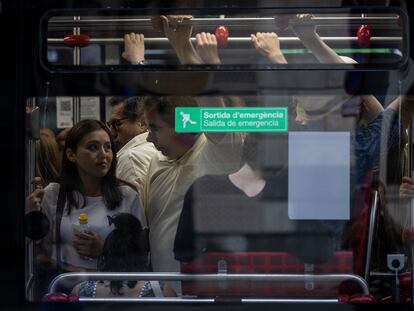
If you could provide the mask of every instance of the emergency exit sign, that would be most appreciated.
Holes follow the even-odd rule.
[[[248,107],[226,108],[199,108],[177,107],[175,111],[175,128],[176,132],[286,132],[288,129],[288,122],[287,118],[288,112],[288,108],[284,107],[277,107],[255,108]]]

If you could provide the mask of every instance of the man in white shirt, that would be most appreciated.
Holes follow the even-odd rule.
[[[135,186],[142,201],[143,187],[148,168],[151,158],[156,152],[154,145],[146,140],[148,135],[147,128],[143,114],[143,98],[139,97],[133,97],[129,98],[123,97],[113,97],[110,102],[112,109],[109,120],[107,123],[110,128],[119,151],[117,153],[117,177],[130,183]]]
[[[149,239],[151,255],[151,263],[154,272],[175,272],[180,271],[179,262],[174,259],[173,246],[185,194],[193,182],[199,177],[209,174],[226,174],[235,171],[240,168],[240,162],[242,142],[242,137],[240,133],[176,133],[174,127],[175,122],[174,117],[175,108],[197,106],[195,99],[187,96],[167,96],[163,97],[149,97],[145,99],[145,118],[148,124],[149,134],[147,140],[154,143],[155,147],[160,151],[151,160],[145,185],[144,198],[143,202],[149,228]],[[212,104],[218,106],[223,105],[222,98],[218,97]],[[179,286],[173,286],[178,295],[180,291]]]

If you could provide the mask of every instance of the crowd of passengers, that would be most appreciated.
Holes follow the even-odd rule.
[[[156,97],[112,97],[109,122],[84,119],[55,137],[52,131],[43,128],[36,146],[36,168],[35,189],[27,201],[27,212],[40,211],[46,215],[50,223],[50,229],[46,237],[37,242],[37,264],[43,268],[47,282],[59,272],[105,271],[118,272],[180,272],[180,262],[190,262],[209,247],[208,243],[197,244],[194,237],[192,206],[198,196],[206,200],[215,195],[226,199],[214,201],[223,209],[239,204],[260,205],[263,200],[287,202],[287,134],[209,133],[175,133],[175,107],[207,107],[242,106],[247,104],[239,97],[221,97],[161,96]],[[357,126],[352,137],[352,151],[356,159],[353,183],[370,185],[377,179],[381,159],[402,148],[404,143],[403,134],[411,119],[410,98],[399,97],[385,107],[373,96],[358,96],[358,113],[355,117]],[[249,236],[244,249],[291,251],[305,261],[313,261],[305,256],[321,242],[301,233],[317,228],[329,233],[323,243],[330,245],[329,252],[344,248],[347,223],[329,225],[322,221],[300,221],[296,223],[288,217],[286,204],[281,206],[281,217],[304,230],[287,238]],[[181,64],[220,64],[215,34],[203,33],[196,34],[195,47],[190,40],[192,28],[181,23],[191,16],[160,16],[159,30],[167,37]],[[117,296],[121,295],[139,297],[181,295],[180,282],[141,281],[85,281],[78,284],[69,284],[61,290],[89,297]],[[292,127],[296,129],[306,128],[341,110],[346,100],[338,99],[333,108],[331,98],[318,97],[318,104],[304,96],[293,98],[294,108]],[[307,24],[293,23],[292,30],[320,63],[334,63],[355,62],[348,57],[340,56],[322,41],[314,27]],[[260,33],[251,34],[252,46],[272,63],[288,63],[281,50],[277,33]],[[280,148],[282,165],[272,170],[264,170],[258,160],[259,141],[271,138]],[[124,36],[125,50],[121,56],[132,64],[141,64],[145,59],[144,35],[131,33]],[[409,178],[396,173],[402,198],[414,195],[414,182]],[[89,229],[83,232],[73,230],[73,224],[78,223],[80,213],[88,213]],[[309,15],[299,15],[297,19],[308,19]],[[329,100],[330,106],[324,110],[324,106]],[[318,111],[325,111],[316,115],[315,104]]]

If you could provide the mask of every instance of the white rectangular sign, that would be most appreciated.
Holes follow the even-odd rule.
[[[57,124],[57,128],[69,128],[73,126],[73,97],[56,97],[56,102]]]
[[[290,219],[303,220],[348,220],[350,217],[350,133],[346,132],[289,132],[289,139],[288,214]]]
[[[100,120],[100,101],[99,97],[81,97],[81,104],[80,111],[81,109],[80,119],[82,120],[89,119]]]

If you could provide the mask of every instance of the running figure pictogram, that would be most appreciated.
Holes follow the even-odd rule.
[[[193,125],[197,124],[197,122],[196,122],[192,120],[191,121],[190,114],[185,114],[184,112],[180,112],[180,113],[182,117],[183,128],[185,129],[188,122]]]

